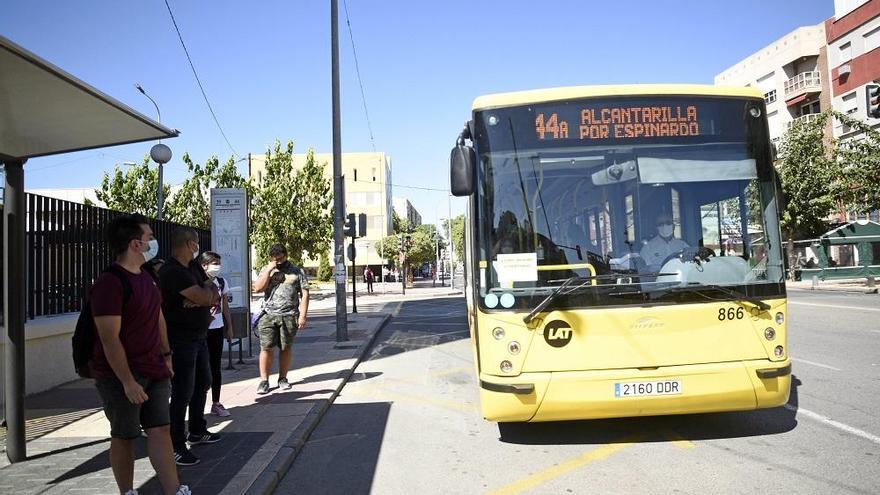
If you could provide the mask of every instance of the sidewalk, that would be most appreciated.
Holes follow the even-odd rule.
[[[812,280],[790,281],[786,281],[786,288],[789,290],[811,290],[841,292],[848,292],[868,294],[878,294],[878,287],[868,287],[866,279],[854,279],[850,280],[825,280],[827,281],[818,280],[814,289]],[[880,286],[880,280],[876,283]]]
[[[294,387],[289,392],[276,389],[277,375],[270,377],[271,393],[262,397],[255,394],[259,379],[256,362],[257,352],[249,359],[245,349],[245,364],[235,364],[236,370],[223,370],[222,402],[232,414],[228,419],[207,415],[210,430],[222,433],[223,438],[219,443],[192,448],[202,463],[191,467],[179,467],[180,480],[190,486],[195,494],[262,494],[271,492],[310,433],[341,389],[374,338],[390,316],[385,313],[364,313],[348,316],[349,342],[335,343],[335,316],[319,309],[324,304],[317,304],[307,329],[297,336],[294,347],[293,370],[287,375]],[[5,453],[5,440],[0,463],[0,494],[69,493],[118,493],[108,460],[109,428],[91,380],[78,380],[26,399],[28,461],[9,466]],[[145,439],[136,440],[135,484],[142,494],[162,493],[146,454]]]

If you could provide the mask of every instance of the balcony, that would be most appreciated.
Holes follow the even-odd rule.
[[[818,113],[814,114],[809,114],[798,117],[794,119],[790,122],[786,123],[786,130],[790,129],[797,122],[801,122],[805,124],[812,122],[819,118],[821,114]]]
[[[819,71],[810,71],[798,74],[784,83],[784,91],[786,100],[809,93],[821,92],[821,79]]]

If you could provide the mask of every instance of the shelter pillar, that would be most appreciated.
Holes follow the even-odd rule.
[[[5,354],[5,402],[7,429],[7,456],[10,462],[14,463],[26,460],[24,403],[25,385],[25,303],[26,289],[25,268],[25,196],[23,174],[23,160],[17,161],[4,161],[6,179],[3,238],[4,246],[4,322],[6,331]]]

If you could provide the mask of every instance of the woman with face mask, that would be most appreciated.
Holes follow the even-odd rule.
[[[232,324],[228,303],[229,299],[229,288],[226,280],[219,276],[222,270],[221,255],[211,251],[202,253],[199,261],[209,278],[218,288],[221,295],[219,304],[211,308],[211,315],[213,319],[209,326],[207,337],[207,342],[209,353],[209,359],[212,375],[212,402],[211,413],[220,417],[227,417],[231,415],[220,402],[221,380],[221,366],[224,336],[230,345],[233,337]]]

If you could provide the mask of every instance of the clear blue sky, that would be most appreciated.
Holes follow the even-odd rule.
[[[419,2],[346,0],[377,150],[391,154],[395,185],[447,188],[449,150],[468,115],[473,98],[482,94],[565,85],[672,82],[712,83],[715,74],[800,26],[817,24],[833,15],[833,0],[749,1],[567,1],[543,2],[516,0]],[[331,131],[329,1],[303,0],[219,1],[169,0],[193,61],[226,134],[238,154],[261,153],[276,139],[293,139],[298,153],[312,146],[319,152],[331,152]],[[167,142],[175,153],[165,179],[176,184],[186,177],[180,157],[187,151],[200,164],[213,154],[224,160],[232,154],[213,122],[189,67],[163,0],[80,0],[3,0],[0,27],[1,34],[148,116],[155,116],[153,105],[132,87],[138,81],[160,105],[163,124],[182,130],[179,138]],[[103,172],[124,161],[140,161],[151,145],[147,143],[31,160],[26,166],[26,188],[97,187]],[[343,151],[372,150],[356,76],[343,0],[339,0]],[[446,194],[394,186],[393,195],[409,197],[427,224],[446,215]],[[461,202],[453,204],[454,213],[462,210]]]

